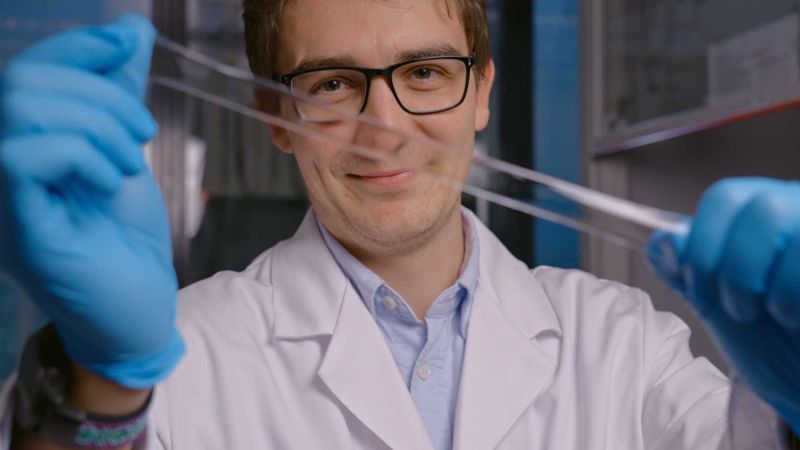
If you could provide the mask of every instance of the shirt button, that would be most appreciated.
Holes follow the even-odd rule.
[[[395,299],[391,296],[388,295],[383,298],[383,303],[386,308],[391,311],[395,310],[397,306],[397,303]]]
[[[417,375],[420,379],[424,381],[430,378],[431,374],[431,372],[430,368],[427,364],[423,363],[421,364],[420,364],[417,370]]]

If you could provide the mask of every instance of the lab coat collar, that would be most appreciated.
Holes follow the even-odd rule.
[[[548,332],[552,336],[561,338],[561,327],[546,292],[523,263],[514,258],[489,230],[479,224],[481,252],[480,273],[474,306],[468,330],[454,434],[454,448],[495,448],[512,426],[533,403],[537,397],[552,381],[557,365],[557,355],[546,352],[539,344],[538,338]]]
[[[310,210],[293,238],[279,244],[274,250],[271,279],[275,312],[274,334],[278,338],[295,338],[333,334],[344,297],[349,282],[328,249],[320,233],[314,213]],[[517,260],[483,224],[469,211],[464,212],[477,232],[480,251],[479,262],[479,285],[489,286],[505,317],[526,337],[533,338],[549,330],[560,336],[561,328],[552,306],[542,287],[531,274],[525,264]]]
[[[272,266],[273,297],[275,312],[274,330],[277,338],[300,338],[318,335],[332,335],[318,372],[320,378],[338,400],[371,431],[391,448],[408,448],[432,450],[427,432],[387,345],[375,321],[361,300],[357,291],[348,281],[324,243],[311,211],[294,237],[277,247]]]
[[[526,338],[534,338],[548,331],[560,337],[562,329],[549,298],[542,287],[525,264],[514,257],[492,232],[470,211],[465,212],[477,231],[480,250],[478,285],[483,285],[484,291],[476,290],[476,296],[489,292],[506,317]]]
[[[426,429],[397,367],[390,350],[377,324],[352,287],[348,287],[334,333],[326,350],[318,372],[319,376],[335,397],[367,427],[390,448],[405,449],[433,450]]]
[[[276,338],[298,338],[333,334],[349,282],[327,248],[317,227],[317,223],[313,210],[309,210],[295,235],[290,239],[282,242],[275,247],[270,277],[273,288],[274,323],[274,334]]]
[[[460,275],[455,284],[442,292],[426,314],[426,318],[432,315],[444,316],[452,315],[454,309],[461,308],[459,332],[465,338],[472,303],[478,279],[480,249],[474,217],[468,216],[469,210],[462,206],[461,211],[465,242],[465,258],[460,269]],[[318,229],[328,249],[342,270],[360,295],[373,317],[378,320],[378,309],[375,303],[380,301],[378,293],[382,291],[381,298],[388,292],[399,299],[403,298],[377,275],[359,261],[334,238],[317,219]],[[415,317],[405,300],[401,300],[402,307],[391,313],[399,318]],[[457,296],[461,301],[442,304],[439,300],[444,296]]]
[[[319,376],[337,399],[373,432],[392,448],[431,448],[425,428],[377,325],[327,248],[317,227],[315,216],[310,212],[294,237],[275,248],[271,270],[274,312],[274,334],[279,339],[332,335],[319,370]],[[551,381],[557,364],[557,355],[546,353],[537,341],[547,330],[557,337],[561,337],[561,328],[548,296],[524,263],[518,261],[474,215],[467,213],[477,231],[480,248],[479,275],[468,330],[454,434],[454,448],[493,448]]]

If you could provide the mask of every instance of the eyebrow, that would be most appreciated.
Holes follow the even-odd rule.
[[[397,54],[395,58],[396,63],[400,63],[423,58],[441,56],[465,56],[451,44],[442,44],[440,45],[404,51]],[[303,60],[293,69],[286,74],[294,73],[323,68],[350,67],[358,67],[356,60],[350,56],[344,56],[340,57],[318,58],[308,58]]]
[[[331,58],[307,58],[302,61],[293,69],[286,73],[295,73],[322,68],[345,67],[355,67],[356,65],[355,59],[351,57],[335,57]]]
[[[466,56],[452,45],[448,44],[441,44],[441,45],[405,51],[400,53],[396,56],[396,62],[399,63],[417,59],[441,56]]]

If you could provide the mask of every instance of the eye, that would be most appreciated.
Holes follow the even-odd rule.
[[[428,66],[419,67],[414,69],[411,73],[411,77],[416,80],[429,80],[441,74],[441,73],[434,68]]]
[[[412,75],[416,78],[419,79],[426,79],[430,78],[433,74],[433,70],[427,67],[422,67],[415,70]]]
[[[332,79],[325,80],[318,84],[312,91],[312,93],[317,93],[321,92],[326,93],[334,93],[340,90],[344,87],[345,83],[341,79],[335,78],[330,78]]]

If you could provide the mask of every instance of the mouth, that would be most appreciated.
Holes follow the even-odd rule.
[[[404,187],[412,182],[416,177],[416,172],[412,170],[399,169],[401,170],[376,171],[347,174],[347,178],[352,180],[368,188],[381,190],[388,188],[395,188]]]

